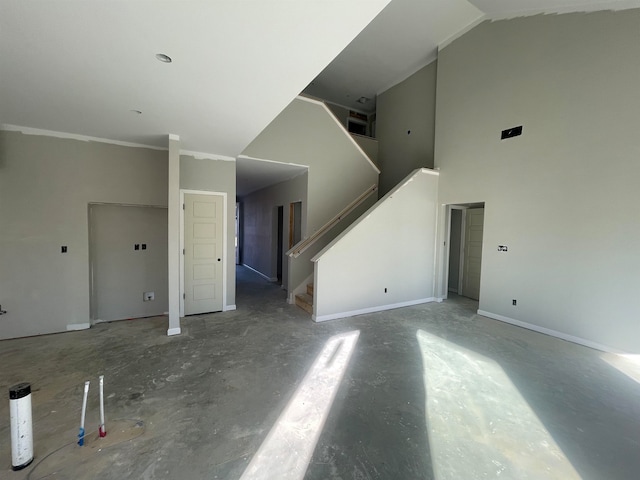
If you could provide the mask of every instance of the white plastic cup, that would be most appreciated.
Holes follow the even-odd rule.
[[[9,392],[10,404],[10,417],[11,433],[12,467],[14,471],[20,470],[30,465],[33,460],[33,437],[32,416],[31,385],[28,383],[21,383],[11,387]]]

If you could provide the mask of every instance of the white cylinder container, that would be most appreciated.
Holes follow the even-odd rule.
[[[10,388],[10,417],[11,433],[12,467],[14,471],[23,469],[33,462],[33,440],[32,419],[31,386],[29,383],[20,383]]]

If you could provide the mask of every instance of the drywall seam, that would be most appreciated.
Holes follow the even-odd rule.
[[[0,124],[0,130],[20,132],[26,135],[46,136],[64,139],[70,139],[88,142],[97,142],[127,147],[142,148],[163,151],[168,151],[168,147],[162,147],[115,140],[97,137],[61,132],[7,124]]]
[[[75,331],[88,329],[92,326],[91,325],[90,323],[80,323],[76,324],[69,324],[66,326],[66,330],[69,331]]]
[[[616,349],[578,337],[561,332],[514,319],[502,315],[496,314],[482,310],[477,310],[477,314],[486,317],[507,323],[530,330],[548,335],[567,341],[594,349],[610,353],[617,353],[615,354],[626,353]]]
[[[389,84],[379,90],[376,95],[378,96],[382,94],[388,90],[398,85],[406,80],[413,75],[433,62],[437,60],[437,52],[429,54],[425,60],[421,62],[414,68],[413,68]]]
[[[343,318],[359,315],[378,312],[421,304],[427,303],[435,301],[435,296],[426,298],[397,303],[378,306],[357,310],[332,314],[316,316],[317,315],[312,315],[312,319],[316,322],[320,322],[325,321]]]
[[[479,17],[471,22],[466,26],[461,29],[452,35],[448,37],[438,44],[438,55],[441,50],[450,44],[454,41],[467,33],[478,25],[484,21],[488,19],[488,15],[484,14]]]
[[[237,160],[233,157],[227,156],[226,155],[212,154],[203,152],[199,152],[180,149],[180,155],[190,156],[196,159],[202,159],[220,161],[229,161],[234,162]]]

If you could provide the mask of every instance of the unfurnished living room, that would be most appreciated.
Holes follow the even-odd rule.
[[[640,254],[640,226],[633,208],[640,199],[640,94],[640,0],[404,0],[0,1],[0,390],[0,479],[439,479],[637,479],[640,471]]]

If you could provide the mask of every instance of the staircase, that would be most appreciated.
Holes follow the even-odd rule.
[[[295,304],[310,314],[313,314],[313,304],[314,284],[307,284],[306,293],[297,294],[295,297]]]

